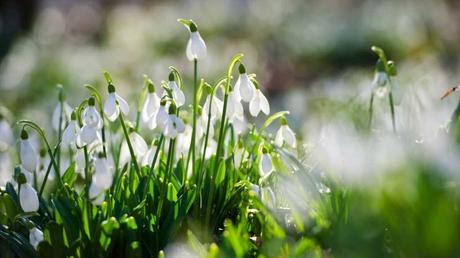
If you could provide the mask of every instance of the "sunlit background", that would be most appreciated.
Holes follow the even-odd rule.
[[[458,253],[455,243],[460,237],[453,229],[460,227],[459,213],[449,211],[452,203],[458,204],[458,189],[460,161],[457,148],[453,147],[451,118],[459,96],[439,100],[444,91],[460,83],[460,2],[455,0],[391,0],[383,1],[349,0],[234,0],[138,1],[23,1],[1,1],[0,6],[0,104],[8,108],[14,121],[18,118],[32,118],[46,128],[57,99],[57,84],[63,84],[69,105],[76,106],[87,93],[82,85],[91,84],[105,91],[104,70],[110,71],[120,92],[134,103],[143,85],[143,74],[149,75],[157,85],[167,78],[170,64],[176,67],[186,76],[186,84],[191,85],[192,65],[186,58],[185,51],[188,33],[176,18],[190,18],[196,22],[208,48],[208,57],[199,64],[199,76],[213,83],[222,76],[232,56],[243,52],[247,70],[256,73],[273,111],[290,110],[289,122],[303,141],[303,161],[318,178],[331,174],[338,182],[357,186],[356,198],[350,201],[352,220],[335,228],[337,235],[319,235],[325,247],[334,246],[343,251],[339,257],[379,257],[380,253],[394,254],[385,239],[389,236],[401,241],[400,246],[407,253],[441,255]],[[399,137],[391,137],[391,122],[387,99],[377,99],[375,105],[374,138],[363,132],[368,120],[367,111],[377,57],[369,48],[373,45],[379,45],[398,66],[398,76],[394,79],[399,91],[396,101],[396,122]],[[289,202],[294,203],[303,211],[301,191],[310,184],[281,180],[280,188]],[[411,252],[411,238],[420,237],[429,248]],[[345,240],[349,234],[360,235],[356,240],[369,244],[358,252],[352,241]],[[399,231],[387,232],[399,227],[398,216],[404,216],[411,223]],[[388,223],[373,232],[359,223],[378,224],[383,220]],[[429,181],[432,174],[445,176],[446,181]],[[330,190],[321,184],[321,193],[328,194]],[[390,174],[391,181],[385,181],[383,173]],[[436,206],[421,204],[420,198]],[[374,244],[384,243],[375,250]],[[363,208],[369,202],[375,204]],[[445,223],[453,223],[452,229]]]

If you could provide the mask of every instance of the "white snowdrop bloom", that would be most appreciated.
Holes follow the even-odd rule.
[[[107,99],[105,100],[104,105],[104,112],[107,117],[110,121],[115,121],[118,117],[120,113],[120,109],[125,116],[129,113],[129,106],[127,102],[120,96],[115,92],[115,88],[113,85],[109,84],[108,89],[109,95]]]
[[[91,96],[88,101],[88,105],[84,110],[82,116],[82,120],[84,125],[87,125],[96,129],[98,129],[102,128],[102,120],[98,111],[96,110],[95,105],[95,99]]]
[[[111,186],[113,181],[113,177],[112,168],[105,157],[100,157],[96,159],[95,159],[94,163],[95,169],[92,180],[92,183],[96,185],[96,186],[105,190],[109,189]]]
[[[52,115],[52,125],[54,130],[58,131],[59,129],[59,121],[61,121],[61,129],[62,131],[67,122],[69,122],[71,117],[72,109],[66,102],[61,102],[63,103],[58,103],[55,108]],[[61,116],[61,105],[62,107],[62,119]]]
[[[160,99],[156,93],[154,92],[154,88],[152,84],[149,84],[148,88],[148,92],[145,99],[141,114],[142,121],[146,124],[148,124],[150,129],[153,129],[156,127],[155,117],[160,106]],[[155,125],[153,128],[150,125],[152,120],[155,121],[154,125]]]
[[[280,147],[285,143],[290,146],[294,148],[296,147],[296,138],[295,134],[292,130],[288,125],[286,120],[283,116],[280,120],[281,125],[276,134],[275,140],[275,144],[279,146]]]
[[[14,144],[15,140],[14,139],[13,133],[10,125],[5,119],[1,117],[1,113],[0,115],[0,152],[4,152],[5,151]]]
[[[183,92],[174,80],[174,75],[175,74],[171,73],[169,79],[169,87],[172,91],[173,98],[176,105],[179,107],[183,106],[185,103],[185,96]]]
[[[234,151],[234,159],[235,167],[237,168],[241,166],[241,164],[244,152],[243,143],[242,141],[239,141]]]
[[[268,101],[261,91],[259,90],[261,89],[256,89],[253,99],[250,102],[249,108],[250,112],[250,114],[254,117],[258,116],[259,112],[261,111],[267,115],[270,113],[270,107]]]
[[[63,146],[68,147],[70,146],[72,149],[76,149],[76,147],[80,145],[80,140],[79,136],[80,128],[77,121],[76,120],[76,115],[74,111],[71,116],[71,120],[65,129],[62,136],[62,142],[61,142]]]
[[[141,163],[141,166],[146,166],[150,167],[153,161],[155,154],[157,150],[157,146],[156,145],[152,145],[149,149],[144,156],[144,157]],[[156,164],[155,162],[154,167],[157,167],[159,163],[159,159],[157,156]]]
[[[197,139],[201,139],[200,138],[205,136],[207,130],[208,118],[207,113],[206,115],[202,114],[197,120],[196,131],[196,135]],[[212,120],[211,121],[209,125],[209,133],[208,137],[211,138],[214,136],[214,126]]]
[[[99,187],[93,182],[94,183],[91,183],[89,190],[89,196],[91,200],[91,202],[95,205],[101,205],[105,199],[105,191],[104,189]]]
[[[238,135],[239,135],[245,132],[248,128],[248,124],[244,117],[245,116],[235,116],[229,120],[230,122],[233,126],[234,132]]]
[[[208,143],[206,147],[206,152],[205,159],[209,159],[216,153],[217,149],[217,142],[213,139],[208,139]]]
[[[166,138],[176,138],[179,133],[183,133],[185,130],[185,126],[181,119],[174,114],[170,114],[168,119],[165,124],[163,129],[163,133]]]
[[[137,133],[133,131],[129,135],[130,140],[133,150],[135,156],[138,163],[142,162],[143,159],[148,150],[148,147],[144,139]],[[125,164],[126,164],[131,161],[131,155],[127,141],[125,140],[122,144],[120,151],[120,158],[119,163],[122,168]]]
[[[12,176],[13,174],[11,172],[13,168],[12,165],[11,157],[10,157],[9,153],[5,152],[0,152],[0,187],[4,187],[6,184],[8,182],[12,180]]]
[[[206,100],[203,106],[203,114],[207,117],[209,113],[209,108],[211,105],[211,120],[213,120],[221,117],[223,108],[223,102],[217,96],[213,96],[209,95]],[[211,97],[212,99],[212,104],[210,104],[211,102]]]
[[[255,93],[255,87],[246,72],[246,70],[243,64],[240,64],[239,69],[239,76],[237,81],[234,87],[234,91],[239,94],[240,98],[244,101],[246,102],[250,102],[253,98]]]
[[[79,139],[81,146],[82,147],[88,145],[90,145],[95,142],[99,140],[100,138],[99,132],[97,128],[88,125],[84,125],[81,129],[79,133]]]
[[[83,179],[84,177],[85,179],[85,171],[84,173],[85,165],[85,158],[84,151],[81,149],[77,149],[76,153],[75,162],[75,172],[81,175]]]
[[[42,231],[35,227],[33,227],[33,228],[29,230],[29,243],[35,248],[33,249],[37,249],[40,242],[44,241],[44,236]]]
[[[231,91],[233,92],[230,92],[227,105],[227,117],[230,119],[236,116],[239,117],[244,116],[243,106],[242,105],[239,98],[239,94],[235,91]]]
[[[192,126],[191,126],[187,124],[183,133],[182,133],[177,136],[176,147],[176,157],[183,157],[187,155],[189,150],[191,146],[191,141],[193,130]]]
[[[170,103],[168,102],[162,102],[159,107],[158,112],[155,119],[156,119],[156,123],[161,129],[165,127],[164,126],[169,118],[168,110],[170,105]]]
[[[270,155],[270,153],[269,155],[265,149],[264,150],[259,162],[259,173],[261,177],[263,177],[271,173],[273,169],[272,159]]]
[[[197,29],[197,26],[192,22],[189,27],[190,29],[190,38],[187,44],[186,53],[187,57],[190,61],[199,60],[205,58],[207,54],[207,50],[206,45],[200,34]]]
[[[37,193],[33,187],[28,183],[23,183],[20,188],[19,197],[21,207],[24,211],[25,212],[34,212],[38,211],[39,207],[39,202]]]
[[[38,155],[35,149],[29,139],[28,133],[24,130],[22,130],[21,133],[20,152],[20,156],[22,167],[30,172],[34,172],[36,170],[38,162]]]

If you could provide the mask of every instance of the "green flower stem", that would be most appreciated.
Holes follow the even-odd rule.
[[[58,128],[58,142],[60,142],[62,138],[62,128],[63,112],[64,104],[63,106],[63,101],[60,100],[60,112]],[[57,157],[57,163],[60,168],[61,153],[61,150],[59,146],[58,148]]]
[[[149,170],[149,174],[153,175],[151,176],[155,176],[154,173],[154,167],[158,158],[161,147],[164,140],[164,136],[163,133],[160,137],[160,139],[157,148],[155,152],[154,157]]]
[[[198,106],[197,99],[197,59],[194,59],[194,81],[193,102],[193,115],[192,130],[192,134],[191,145],[190,147],[192,151],[192,174],[195,173],[195,165],[196,159],[195,155],[196,147],[195,145],[196,141],[196,130],[197,110],[197,104]],[[184,176],[183,184],[185,183],[186,173],[185,171]]]
[[[89,158],[87,146],[85,146],[84,149],[85,169],[84,168],[85,175],[85,179],[86,183],[85,187],[87,200],[87,213],[88,221],[89,237],[91,240],[92,227],[91,223],[92,219],[92,208],[89,190],[90,189],[91,181],[91,177],[89,169]]]
[[[369,106],[369,112],[368,129],[370,132],[372,124],[373,116],[373,107],[374,97],[374,93],[372,90],[371,94]]]
[[[164,200],[165,199],[167,195],[167,191],[169,180],[170,178],[173,160],[174,148],[175,143],[174,139],[170,139],[169,145],[169,149],[168,153],[167,162],[163,179],[163,189],[162,196],[160,196],[158,209],[157,212],[157,217],[160,218],[161,216]],[[160,222],[159,224],[158,222],[158,228],[159,226]]]
[[[395,116],[394,105],[393,96],[391,91],[390,90],[389,97],[389,102],[391,113],[392,122],[393,132],[396,134]]]
[[[134,165],[138,178],[141,178],[141,172],[135,155],[134,152],[126,127],[123,116],[122,112],[120,112],[119,118],[121,126],[122,126],[123,132],[125,136],[127,142],[131,157],[131,161]]]
[[[48,177],[52,167],[52,163],[51,161],[48,165],[45,176],[43,182],[39,191],[39,200],[40,198],[41,197],[45,187],[46,183],[48,179]],[[56,155],[58,150],[57,145],[54,150],[53,156],[54,155]]]

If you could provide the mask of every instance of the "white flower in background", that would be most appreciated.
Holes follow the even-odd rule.
[[[177,136],[176,147],[175,146],[176,152],[176,157],[183,157],[187,155],[189,150],[191,147],[191,140],[193,131],[192,126],[191,126],[187,124],[183,133],[182,133]]]
[[[294,148],[296,147],[296,138],[295,134],[292,130],[288,125],[286,119],[282,116],[280,120],[281,125],[276,134],[275,140],[275,144],[279,146],[280,147],[285,143],[290,146]]]
[[[179,107],[183,106],[185,103],[185,96],[184,94],[175,81],[174,76],[175,75],[171,72],[169,76],[169,81],[168,85],[172,92],[173,98],[175,102],[175,104]]]
[[[143,122],[148,125],[149,129],[154,129],[157,125],[156,121],[156,117],[158,110],[160,106],[160,100],[159,96],[155,93],[155,90],[153,84],[149,83],[148,88],[148,92],[146,96],[145,100],[141,113],[141,117]]]
[[[65,102],[59,102],[56,106],[53,112],[52,117],[52,125],[54,130],[58,131],[59,129],[59,121],[61,121],[61,131],[70,119],[71,118],[72,108]],[[62,108],[62,119],[61,116],[61,106]]]
[[[234,159],[235,167],[238,168],[242,165],[241,164],[244,152],[244,146],[242,141],[240,140],[237,145],[234,151]]]
[[[15,140],[14,139],[13,133],[11,129],[11,127],[4,117],[0,114],[0,152],[4,152],[5,151],[14,144]]]
[[[75,165],[75,172],[81,175],[83,177],[81,178],[85,178],[84,167],[85,169],[85,157],[83,149],[78,149],[76,150]]]
[[[109,84],[108,87],[109,97],[105,100],[104,105],[104,112],[109,120],[111,121],[115,121],[118,117],[120,113],[120,109],[121,111],[126,116],[129,112],[129,106],[127,102],[115,92],[115,87],[111,84]]]
[[[95,170],[92,178],[92,182],[95,186],[105,190],[109,189],[111,187],[113,180],[113,175],[112,170],[113,170],[106,158],[100,156],[100,157],[94,160],[94,162]]]
[[[92,182],[89,189],[89,196],[92,201],[93,204],[96,205],[101,205],[105,199],[105,191],[104,189],[99,187],[93,182]]]
[[[23,168],[30,172],[34,172],[36,170],[38,162],[38,156],[36,151],[29,139],[28,133],[23,129],[21,132],[20,152],[20,156],[21,162]]]
[[[12,167],[12,162],[9,153],[5,152],[0,152],[0,187],[1,187],[5,186],[8,181],[11,181],[12,177],[12,173],[11,172],[13,168]]]
[[[25,212],[34,212],[38,211],[39,207],[39,202],[37,193],[33,187],[27,182],[20,184],[20,188],[19,197],[21,207],[24,211]],[[25,182],[25,177],[24,180]]]
[[[240,101],[239,94],[235,91],[231,91],[233,92],[230,92],[227,105],[227,116],[230,120],[231,119],[234,117],[240,117],[244,116],[243,106],[242,105]]]
[[[222,113],[223,107],[223,102],[216,96],[209,95],[206,100],[203,106],[203,113],[207,118],[208,116],[209,112],[209,108],[211,105],[211,120],[213,120],[220,117]],[[211,101],[211,97],[212,99],[212,104]]]
[[[190,61],[199,60],[205,58],[207,54],[207,50],[206,45],[199,32],[198,31],[196,24],[195,25],[192,21],[189,27],[190,31],[190,38],[187,44],[186,53],[187,57]]]
[[[250,183],[251,188],[251,192],[252,191],[254,192],[256,196],[260,196],[261,192],[260,186],[259,186],[255,184]]]
[[[261,111],[267,115],[270,113],[270,107],[268,102],[266,98],[260,90],[261,89],[256,89],[253,99],[250,102],[249,108],[250,110],[250,114],[254,117],[258,116],[259,112]]]
[[[156,152],[158,147],[157,144],[159,143],[155,142],[157,143],[153,144],[152,145],[147,152],[146,152],[142,161],[141,164],[142,167],[146,166],[150,167],[152,163]],[[157,167],[159,163],[159,159],[157,156],[156,164],[155,162],[154,167]],[[158,154],[159,156],[159,153]]]
[[[71,120],[66,128],[63,133],[62,138],[62,145],[66,147],[71,147],[72,149],[76,149],[76,147],[80,145],[79,135],[80,129],[80,128],[77,121],[76,120],[76,113],[72,112],[71,116]]]
[[[244,117],[245,116],[235,116],[229,120],[230,122],[233,126],[234,132],[238,135],[242,134],[244,132],[248,129],[248,125]]]
[[[214,139],[210,138],[208,141],[206,148],[206,152],[205,159],[209,159],[216,153],[217,149],[217,143]]]
[[[239,94],[242,100],[246,102],[250,102],[253,98],[255,93],[255,87],[253,83],[251,81],[246,72],[246,70],[243,64],[239,64],[239,76],[237,81],[234,87],[234,91]]]
[[[196,131],[196,135],[197,139],[201,139],[200,138],[205,136],[207,128],[208,118],[207,114],[202,113],[198,118],[197,120]],[[209,133],[208,137],[211,138],[214,136],[214,126],[211,119],[211,121],[209,125]]]
[[[144,139],[139,134],[134,131],[129,134],[130,141],[133,149],[134,154],[136,157],[138,163],[140,163],[143,159],[148,150],[148,147]],[[130,153],[128,144],[126,140],[122,143],[122,145],[120,151],[120,159],[119,163],[122,168],[125,164],[126,164],[131,161],[131,155]]]
[[[174,114],[170,114],[169,117],[164,126],[163,133],[166,138],[176,138],[179,133],[183,133],[185,130],[185,126],[181,119]]]
[[[99,135],[99,131],[102,127],[102,120],[98,112],[95,107],[95,100],[92,96],[88,101],[88,105],[83,112],[82,116],[83,118],[83,126],[80,131],[79,136],[80,134],[80,139],[82,146],[91,144],[100,138]]]
[[[35,248],[33,249],[37,249],[40,242],[41,242],[44,240],[44,236],[42,231],[35,227],[33,227],[33,228],[29,230],[29,243]]]
[[[267,149],[263,148],[262,151],[262,155],[259,162],[259,173],[261,177],[263,177],[268,175],[272,172],[273,168],[272,159],[270,155],[269,153],[268,155]]]
[[[169,102],[163,101],[162,101],[158,110],[158,112],[155,119],[156,119],[156,124],[162,129],[167,121],[169,117],[168,111],[170,104]]]

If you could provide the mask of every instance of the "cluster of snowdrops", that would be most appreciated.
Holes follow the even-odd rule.
[[[190,21],[180,20],[190,31],[190,37],[186,49],[187,58],[194,64],[193,96],[188,104],[183,90],[186,86],[178,70],[171,66],[169,78],[158,87],[146,75],[144,86],[139,94],[136,112],[118,92],[110,75],[106,71],[104,75],[108,85],[106,98],[92,86],[86,86],[90,93],[89,97],[73,108],[66,101],[61,87],[59,95],[59,101],[52,115],[52,126],[57,135],[56,143],[53,147],[40,126],[26,119],[18,123],[20,129],[19,162],[10,183],[17,194],[20,207],[23,212],[33,214],[40,210],[40,202],[47,191],[67,190],[62,178],[71,166],[76,175],[83,183],[74,189],[88,200],[88,205],[101,206],[107,201],[107,194],[113,194],[113,182],[121,179],[123,172],[131,179],[136,175],[139,179],[145,173],[155,179],[160,189],[159,206],[165,205],[160,199],[170,197],[171,188],[177,187],[171,183],[176,166],[184,164],[186,173],[176,180],[185,185],[194,184],[199,189],[204,187],[204,168],[210,166],[214,171],[221,170],[221,160],[231,160],[235,169],[254,166],[259,175],[246,175],[252,180],[251,189],[260,196],[260,183],[277,169],[272,160],[276,155],[276,148],[295,149],[297,137],[287,124],[286,116],[289,112],[280,112],[268,118],[263,126],[258,129],[246,119],[245,114],[255,117],[270,114],[270,106],[254,74],[248,74],[242,60],[242,55],[237,55],[232,59],[226,75],[212,86],[203,79],[198,80],[198,62],[206,57],[206,46],[195,24]],[[1,118],[2,144],[12,147],[15,143],[10,123]],[[29,227],[29,242],[35,249],[44,239],[42,229],[32,223]],[[279,128],[274,138],[267,134],[263,134],[263,130],[274,121],[279,121]],[[29,136],[32,131],[44,142],[42,150],[38,149]],[[246,141],[257,132],[258,137],[250,146]],[[215,173],[210,180],[222,180]],[[212,187],[210,192],[205,194],[214,195]]]

